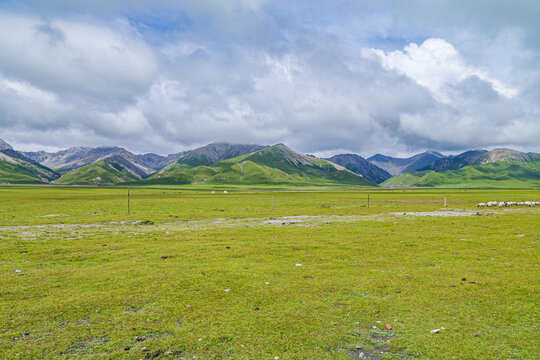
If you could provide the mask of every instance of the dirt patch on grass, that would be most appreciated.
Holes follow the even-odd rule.
[[[301,220],[293,220],[277,219],[274,219],[270,220],[264,221],[264,224],[271,225],[283,225],[281,226],[289,225],[293,225],[298,224],[304,222]]]
[[[417,357],[394,348],[392,348],[392,341],[397,338],[398,335],[392,329],[388,330],[374,327],[374,328],[362,330],[358,329],[354,336],[357,336],[360,344],[355,346],[354,349],[347,349],[346,352],[351,359],[358,359],[381,360],[388,354],[391,358],[404,359],[413,359]]]
[[[473,216],[477,214],[477,212],[465,211],[432,211],[428,212],[400,212],[388,213],[388,215],[405,216],[419,216],[440,217],[456,217]]]

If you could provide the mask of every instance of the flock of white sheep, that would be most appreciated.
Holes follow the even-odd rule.
[[[481,207],[496,207],[503,208],[501,207],[522,206],[530,206],[528,207],[540,206],[540,202],[536,201],[513,202],[512,201],[506,202],[505,201],[499,202],[495,201],[491,201],[491,202],[484,203],[480,203],[476,206]]]

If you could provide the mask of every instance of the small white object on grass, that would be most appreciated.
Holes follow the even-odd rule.
[[[269,282],[265,282],[265,285],[269,285],[270,283]]]
[[[431,330],[430,333],[435,334],[433,333],[438,333],[442,330],[440,329],[433,329],[435,330]]]
[[[226,190],[222,192],[224,193],[229,193],[226,191]]]
[[[14,270],[15,273],[21,273],[21,270]]]
[[[228,292],[230,291],[230,289],[226,289],[223,291]]]
[[[296,267],[300,267],[303,265],[301,264],[295,264]]]

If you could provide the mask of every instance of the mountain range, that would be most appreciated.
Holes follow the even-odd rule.
[[[18,152],[0,138],[0,183],[47,183],[71,185],[158,184],[228,184],[302,186],[366,186],[403,187],[417,186],[432,187],[540,187],[540,154],[521,152],[509,149],[481,150],[472,150],[456,155],[447,156],[430,150],[407,158],[399,158],[377,154],[366,159],[356,154],[341,154],[325,159],[299,153],[282,144],[271,146],[244,144],[214,143],[192,150],[163,156],[156,154],[134,154],[120,147],[75,147],[55,152]]]
[[[393,176],[399,175],[411,171],[419,170],[427,166],[440,159],[446,158],[445,156],[437,152],[428,151],[430,152],[421,153],[408,158],[398,158],[377,154],[367,159],[372,164],[386,171]]]
[[[216,162],[210,165],[204,165],[185,168],[182,157],[174,164],[168,167],[149,178],[147,182],[163,184],[194,183],[225,184],[290,185],[304,186],[319,185],[342,185],[365,186],[376,186],[373,182],[341,166],[324,159],[320,159],[298,153],[282,144],[278,144],[273,146],[267,147],[242,155]],[[246,152],[249,148],[243,148]]]

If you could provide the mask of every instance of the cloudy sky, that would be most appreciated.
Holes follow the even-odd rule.
[[[351,151],[366,156],[379,152],[391,155],[403,155],[430,149],[452,154],[467,149],[506,147],[540,152],[540,0],[419,0],[415,1],[355,0],[287,0],[194,0],[190,1],[96,0],[0,0],[0,137],[21,150],[56,150],[73,146],[119,145],[135,152],[172,153],[216,141],[268,144],[283,142],[299,151],[324,155]]]

